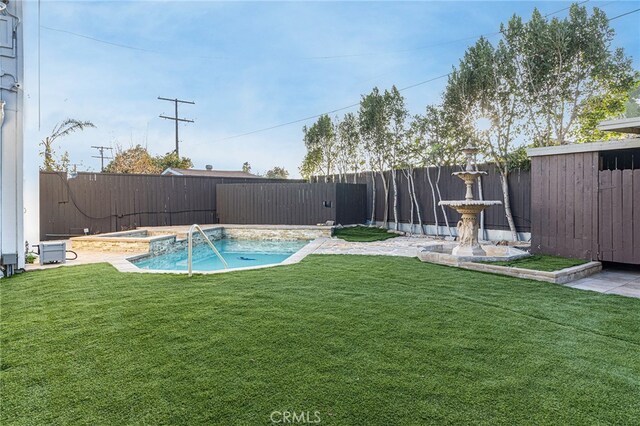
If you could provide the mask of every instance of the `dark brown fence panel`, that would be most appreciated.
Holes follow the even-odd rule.
[[[367,202],[366,185],[338,183],[336,186],[336,223],[343,224],[360,224],[366,222]]]
[[[287,180],[200,177],[89,173],[80,173],[74,179],[68,179],[64,173],[40,172],[40,236],[42,240],[83,234],[86,227],[91,234],[125,230],[143,226],[183,225],[195,223],[205,224],[217,222],[216,203],[216,185],[222,183],[292,182]]]
[[[543,253],[567,257],[587,259],[596,259],[598,251],[598,187],[602,186],[598,174],[598,154],[589,152],[562,155],[533,157],[531,168],[531,214],[532,252]]]
[[[640,211],[640,196],[640,170],[602,170],[598,172],[599,178],[599,216],[598,220],[599,244],[599,260],[625,263],[640,264]]]
[[[413,169],[414,187],[423,224],[434,225],[437,219],[438,225],[442,226],[446,225],[445,214],[450,225],[454,227],[460,217],[456,212],[447,208],[443,209],[437,204],[441,200],[449,200],[464,199],[465,187],[460,179],[451,175],[452,172],[461,171],[461,167],[449,166]],[[527,171],[514,171],[509,174],[509,182],[512,213],[518,232],[529,232],[531,228],[531,173]],[[402,223],[410,223],[412,206],[406,170],[398,170],[396,174],[398,197],[398,221]],[[490,165],[481,166],[480,169],[489,173],[482,178],[483,196],[485,200],[503,200],[500,177],[495,167]],[[372,201],[374,197],[373,190],[373,177],[371,172],[343,175],[343,182],[354,182],[366,185],[367,220],[371,218]],[[485,211],[485,229],[509,230],[503,206],[493,206]],[[385,202],[383,180],[379,173],[375,173],[375,221],[383,221]],[[393,188],[390,172],[386,172],[385,176],[389,187],[389,198],[387,204],[389,222],[394,221]],[[418,223],[417,208],[413,205],[413,222]],[[339,181],[339,176],[331,176],[330,180]],[[477,184],[474,196],[479,197]]]
[[[259,184],[222,184],[217,186],[217,207],[220,222],[230,224],[268,224],[313,225],[330,221],[344,224],[361,223],[365,221],[366,203],[366,187],[362,185],[327,183],[282,183],[276,184],[263,183]]]

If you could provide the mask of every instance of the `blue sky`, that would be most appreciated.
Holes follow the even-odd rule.
[[[224,138],[310,116],[358,102],[360,95],[369,92],[372,87],[408,86],[449,72],[473,40],[448,42],[495,31],[514,13],[528,18],[535,6],[544,14],[569,6],[570,2],[481,2],[233,2],[141,1],[135,2],[41,1],[41,25],[154,52],[122,48],[41,27],[41,90],[38,94],[37,68],[37,1],[25,3],[25,158],[26,188],[37,186],[38,141],[48,134],[55,123],[67,117],[93,121],[99,127],[61,140],[59,151],[68,150],[73,163],[82,163],[81,169],[100,170],[90,145],[147,145],[151,153],[166,153],[174,148],[173,123],[157,117],[160,113],[172,114],[171,104],[156,100],[160,96],[195,100],[196,104],[181,107],[181,116],[197,120],[194,124],[181,125],[181,154],[191,157],[198,169],[212,163],[216,169],[239,169],[244,161],[250,161],[254,171],[262,172],[279,164],[296,176],[304,153],[301,123],[233,139]],[[635,67],[640,70],[640,12],[611,22],[617,33],[615,43],[633,57]],[[422,112],[426,105],[439,102],[446,78],[404,91],[411,113]],[[587,7],[601,6],[610,17],[639,8],[640,1],[588,1]],[[33,193],[25,199],[29,217],[38,209]],[[41,101],[40,126],[38,130],[38,95]],[[566,10],[555,15],[566,16]]]

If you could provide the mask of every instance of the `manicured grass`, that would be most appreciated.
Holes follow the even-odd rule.
[[[568,258],[546,255],[534,255],[526,258],[509,261],[487,262],[482,262],[495,265],[528,269],[551,272],[588,263],[585,260]]]
[[[398,234],[388,232],[384,229],[374,227],[360,226],[354,226],[356,227],[351,227],[335,229],[333,235],[346,241],[355,242],[367,242],[380,241],[392,238],[398,237]]]
[[[375,256],[309,256],[301,264],[258,270],[192,277],[157,274],[120,274],[107,264],[61,268],[25,274],[1,281],[1,424],[13,424],[272,424],[268,417],[274,411],[318,411],[323,425],[519,424],[635,424],[640,417],[640,300],[423,263],[416,259]]]

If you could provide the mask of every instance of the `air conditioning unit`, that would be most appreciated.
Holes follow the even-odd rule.
[[[62,242],[43,242],[39,243],[39,255],[40,265],[55,263],[66,263],[66,242]]]

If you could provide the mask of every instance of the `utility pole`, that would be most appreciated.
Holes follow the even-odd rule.
[[[175,147],[176,145],[175,151],[179,159],[179,143],[178,128],[179,122],[186,122],[193,123],[194,121],[189,119],[179,118],[178,113],[178,104],[180,103],[191,104],[195,104],[195,102],[191,101],[180,100],[176,98],[174,99],[158,97],[159,100],[163,100],[167,101],[174,102],[175,109],[175,113],[174,117],[172,117],[161,115],[158,117],[165,119],[167,119],[175,121]]]
[[[97,149],[99,152],[99,156],[92,156],[92,158],[100,158],[101,160],[101,172],[104,172],[104,158],[111,159],[114,157],[105,157],[105,150],[111,150],[112,153],[113,148],[104,146],[92,146],[92,148]]]

